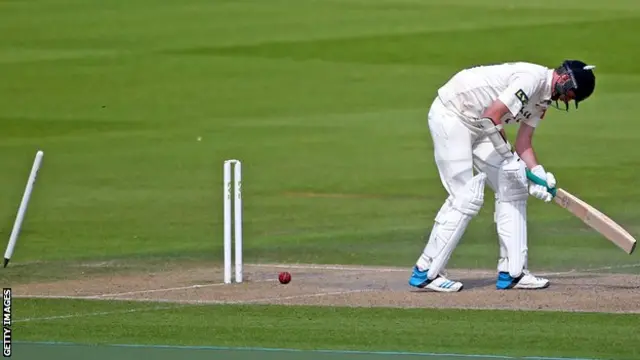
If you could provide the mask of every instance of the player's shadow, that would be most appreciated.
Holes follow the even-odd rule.
[[[469,290],[487,288],[491,287],[495,288],[497,278],[493,277],[491,278],[473,278],[459,279],[464,285],[465,290]]]
[[[487,288],[495,288],[497,278],[493,277],[488,278],[468,278],[458,280],[463,283],[466,290],[478,289]],[[565,280],[569,278],[573,279],[596,278],[598,275],[590,274],[578,274],[574,275],[568,276],[557,275],[543,276],[551,281],[556,280]],[[631,288],[637,288],[635,287],[628,287]]]
[[[495,288],[496,280],[495,278],[460,278],[462,279],[456,279],[464,284],[464,291],[476,289],[482,289]],[[432,292],[431,290],[423,289],[412,289],[411,292],[417,292],[415,293],[426,292]]]

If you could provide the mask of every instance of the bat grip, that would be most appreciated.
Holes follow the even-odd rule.
[[[547,186],[547,182],[534,174],[528,169],[526,169],[526,175],[529,180],[538,185],[544,186],[546,187],[548,192],[552,194],[553,197],[555,197],[557,192],[557,188],[551,188]]]

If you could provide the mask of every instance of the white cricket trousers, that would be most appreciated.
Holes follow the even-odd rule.
[[[428,276],[431,280],[438,276],[438,272],[443,271],[452,253],[473,217],[477,214],[484,202],[482,191],[485,183],[494,191],[496,208],[494,215],[500,248],[498,271],[508,272],[515,277],[527,266],[526,201],[527,196],[526,185],[520,185],[520,191],[515,197],[509,198],[513,185],[508,182],[509,176],[505,176],[506,169],[515,167],[524,173],[524,164],[516,160],[505,162],[502,156],[496,152],[490,140],[478,129],[467,127],[462,121],[459,113],[436,97],[428,114],[428,124],[432,138],[435,158],[441,181],[449,196],[436,216],[435,223],[427,244],[417,263],[422,270],[429,269]],[[482,181],[482,175],[474,176],[474,170],[478,173],[484,173],[487,177]]]
[[[471,181],[474,169],[487,174],[487,182],[491,189],[496,193],[498,182],[498,172],[503,160],[502,156],[495,151],[495,147],[487,137],[483,137],[480,130],[474,132],[463,124],[459,114],[442,103],[439,97],[435,98],[428,114],[428,123],[433,143],[435,160],[443,186],[453,199],[460,190]]]

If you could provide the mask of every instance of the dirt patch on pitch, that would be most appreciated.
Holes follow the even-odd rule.
[[[191,303],[269,304],[372,307],[509,309],[605,312],[640,312],[640,275],[580,273],[573,272],[545,274],[551,281],[551,287],[543,290],[495,291],[495,272],[476,270],[449,270],[449,277],[462,281],[466,287],[461,293],[445,294],[411,289],[406,283],[411,269],[369,267],[293,265],[245,265],[245,283],[227,285],[221,284],[222,274],[220,268],[202,268],[171,270],[140,275],[90,277],[86,279],[16,285],[13,290],[16,296],[42,297],[61,297],[114,300],[160,301],[168,302]],[[282,286],[277,280],[277,274],[281,271],[290,271],[294,277],[291,283]]]

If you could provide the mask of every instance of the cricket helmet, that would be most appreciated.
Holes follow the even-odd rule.
[[[571,90],[574,94],[575,107],[578,108],[578,104],[589,97],[593,92],[595,88],[595,76],[593,72],[595,66],[587,64],[578,60],[566,60],[556,69],[557,75],[569,74],[569,79],[562,83],[556,83],[555,87],[556,93],[556,105],[557,103],[557,97],[561,95],[565,95]],[[568,102],[565,102],[567,109],[568,111]]]

